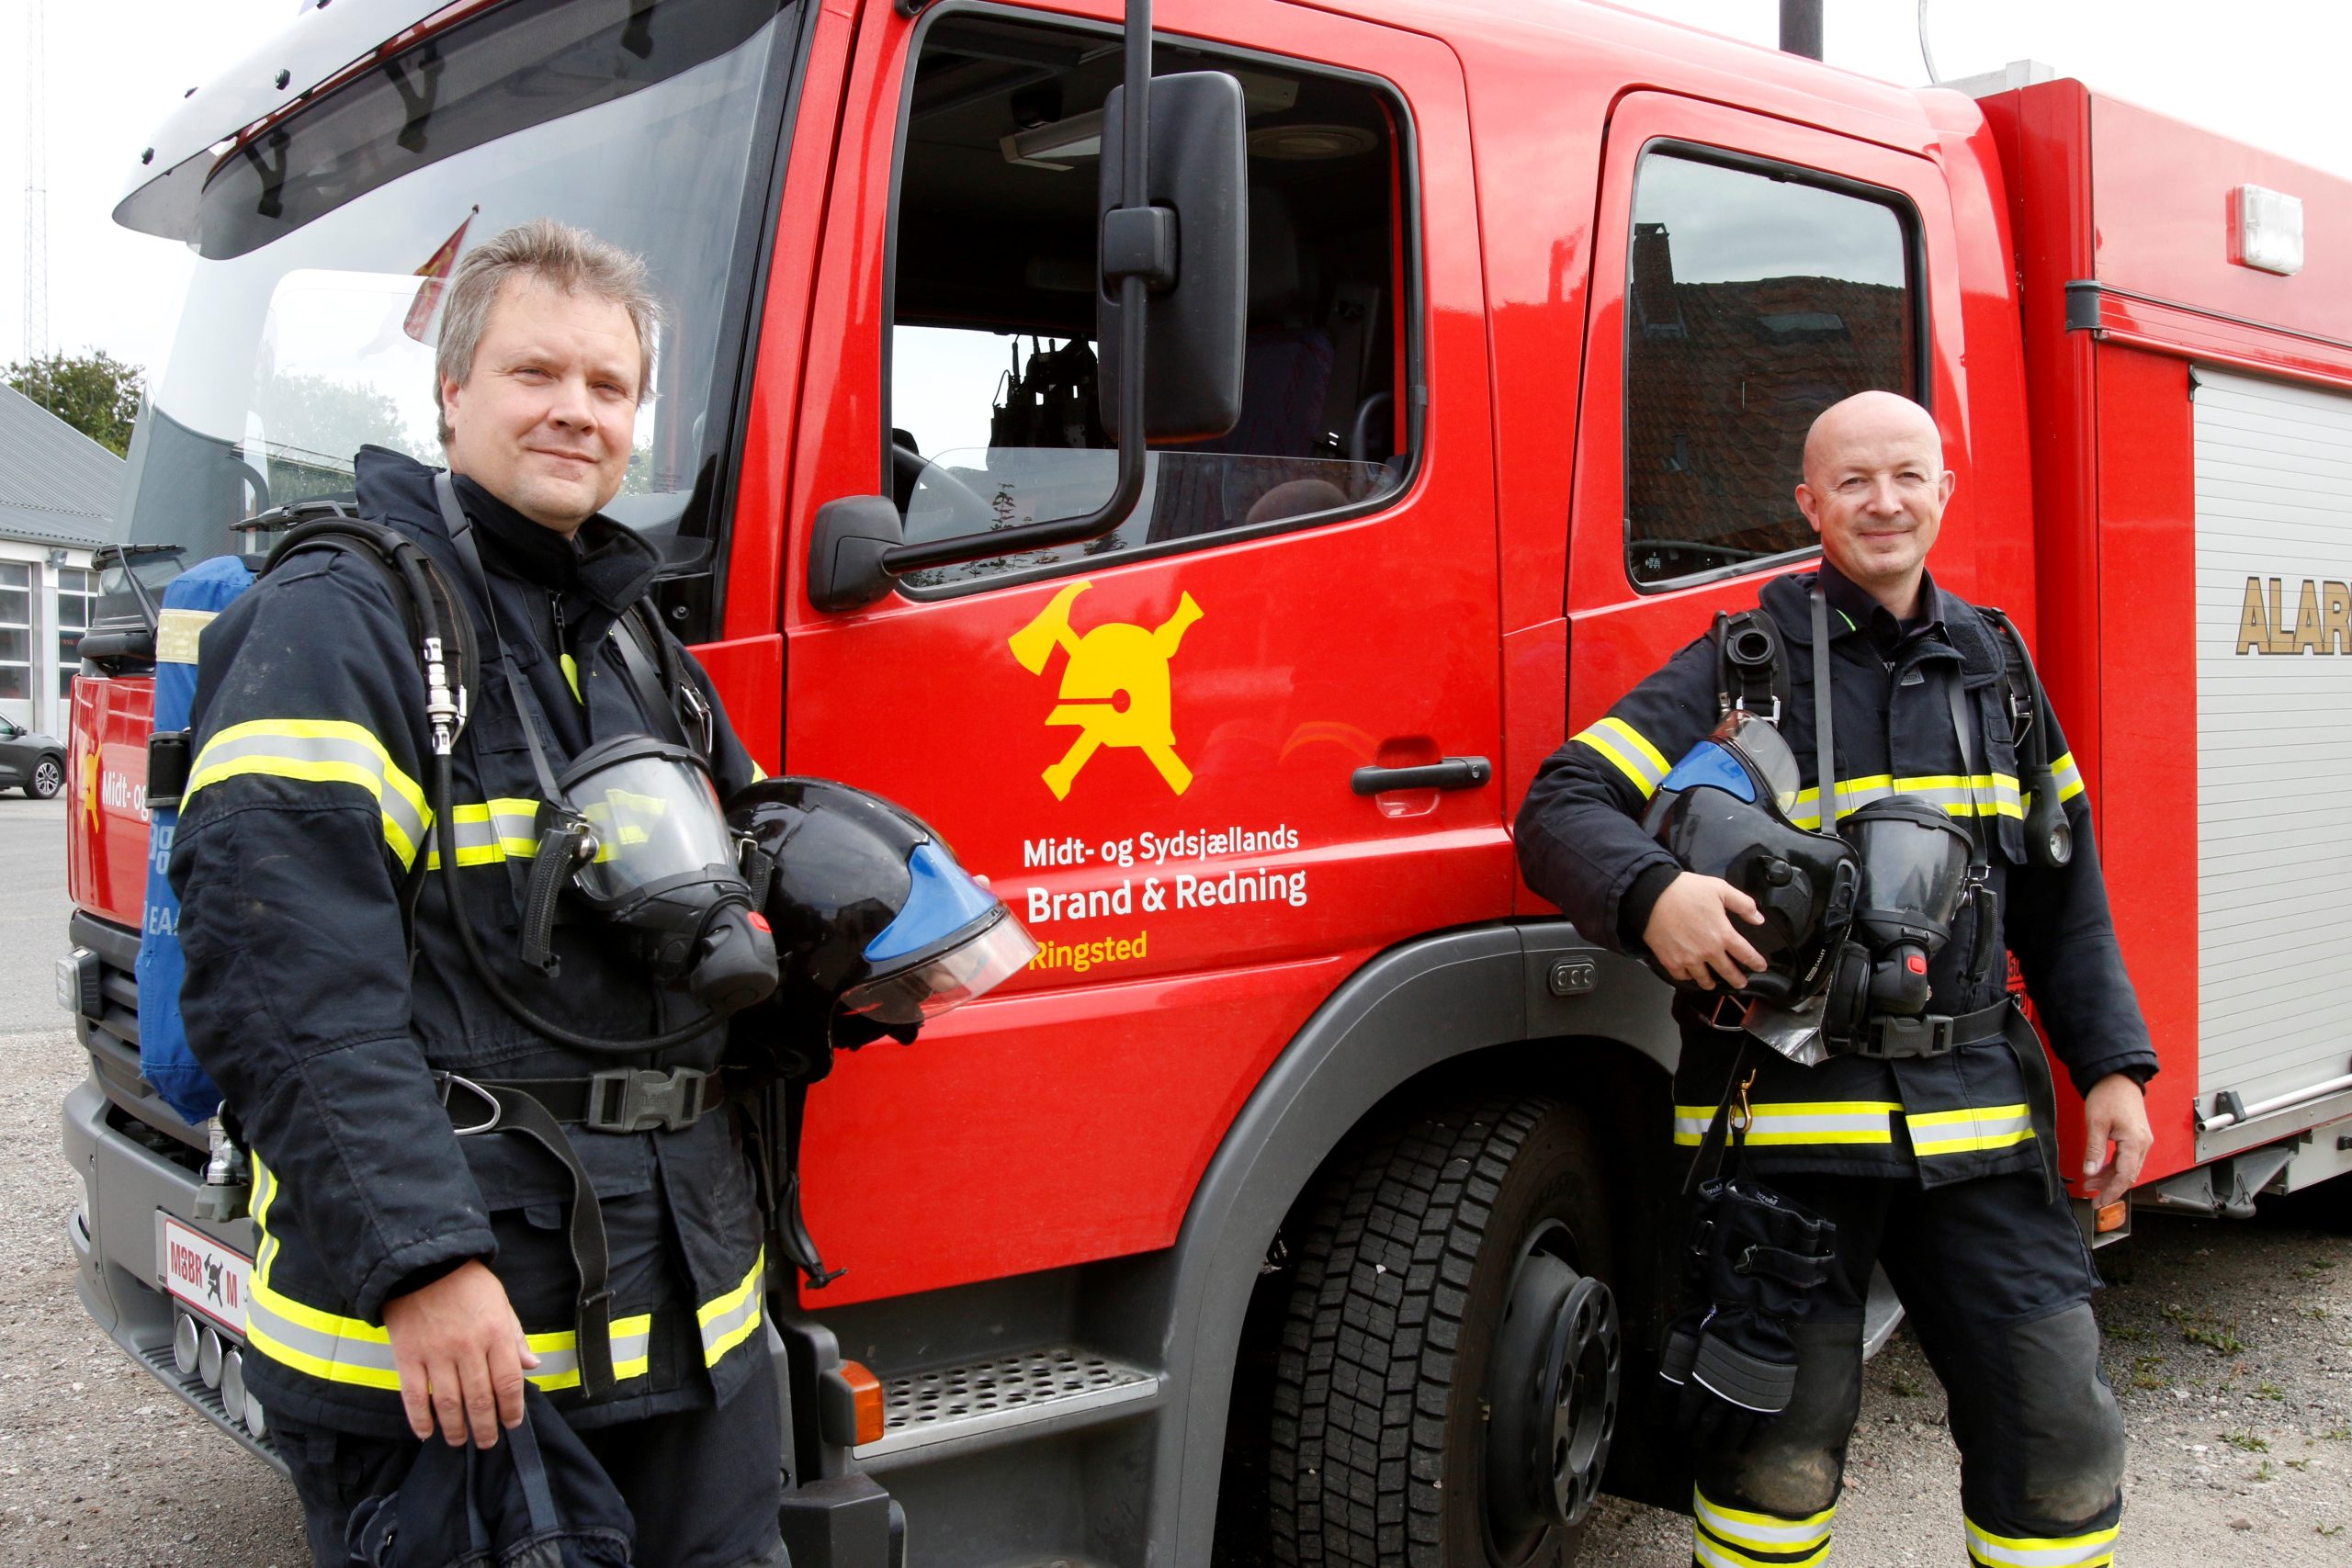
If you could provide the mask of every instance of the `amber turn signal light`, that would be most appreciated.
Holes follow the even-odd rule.
[[[2104,1234],[2123,1228],[2128,1219],[2128,1200],[2119,1200],[2100,1206],[2096,1213],[2096,1231]]]
[[[883,1389],[879,1380],[863,1364],[854,1360],[844,1360],[838,1371],[854,1395],[855,1417],[855,1444],[861,1446],[879,1440],[885,1432],[885,1405]]]

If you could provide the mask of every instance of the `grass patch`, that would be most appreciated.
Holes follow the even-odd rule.
[[[1890,1390],[1896,1397],[1907,1399],[1920,1396],[1924,1392],[1924,1385],[1908,1371],[1895,1370],[1890,1379]]]
[[[2272,1381],[2266,1379],[2261,1381],[2256,1393],[2256,1397],[2272,1401],[2283,1401],[2285,1397],[2284,1391]]]
[[[2184,1325],[2182,1329],[2184,1340],[2206,1347],[2221,1356],[2227,1357],[2238,1355],[2245,1347],[2232,1326],[2214,1323],[2191,1323]]]
[[[2169,1380],[2160,1370],[2165,1358],[2153,1354],[2143,1354],[2135,1358],[2134,1368],[2129,1381],[2133,1388],[2148,1391],[2160,1390],[2169,1386]]]
[[[2258,1465],[2251,1479],[2257,1483],[2267,1483],[2275,1480],[2275,1473],[2270,1461],[2264,1459]]]
[[[2267,1453],[2269,1446],[2267,1439],[2247,1430],[2222,1434],[2221,1441],[2249,1453]]]
[[[2118,1325],[2104,1330],[2105,1337],[2110,1340],[2128,1343],[2140,1341],[2147,1338],[2147,1331],[2143,1327],[2133,1325]]]

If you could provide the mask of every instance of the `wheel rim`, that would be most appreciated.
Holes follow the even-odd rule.
[[[44,760],[36,765],[33,774],[34,793],[44,798],[52,797],[62,786],[62,771],[54,761]]]
[[[1581,1523],[1599,1493],[1620,1403],[1621,1335],[1614,1298],[1604,1282],[1575,1269],[1571,1236],[1565,1225],[1550,1220],[1530,1237],[1517,1262],[1487,1381],[1486,1517],[1492,1558],[1502,1562],[1523,1560],[1550,1530]]]

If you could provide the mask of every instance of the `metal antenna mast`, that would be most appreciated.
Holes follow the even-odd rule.
[[[28,39],[25,83],[27,182],[24,194],[23,277],[23,359],[29,361],[44,357],[49,353],[46,285],[45,98],[45,51],[43,0],[28,0]]]

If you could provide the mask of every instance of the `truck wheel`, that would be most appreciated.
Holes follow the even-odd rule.
[[[1621,1356],[1617,1310],[1608,1286],[1611,1245],[1600,1163],[1582,1111],[1540,1095],[1481,1097],[1369,1134],[1326,1169],[1293,1239],[1298,1260],[1277,1363],[1269,1459],[1272,1558],[1300,1567],[1408,1563],[1419,1568],[1516,1568],[1572,1562],[1605,1465],[1617,1413]]]
[[[29,797],[41,800],[52,799],[62,788],[63,772],[62,762],[58,758],[46,756],[38,760],[24,788]]]

